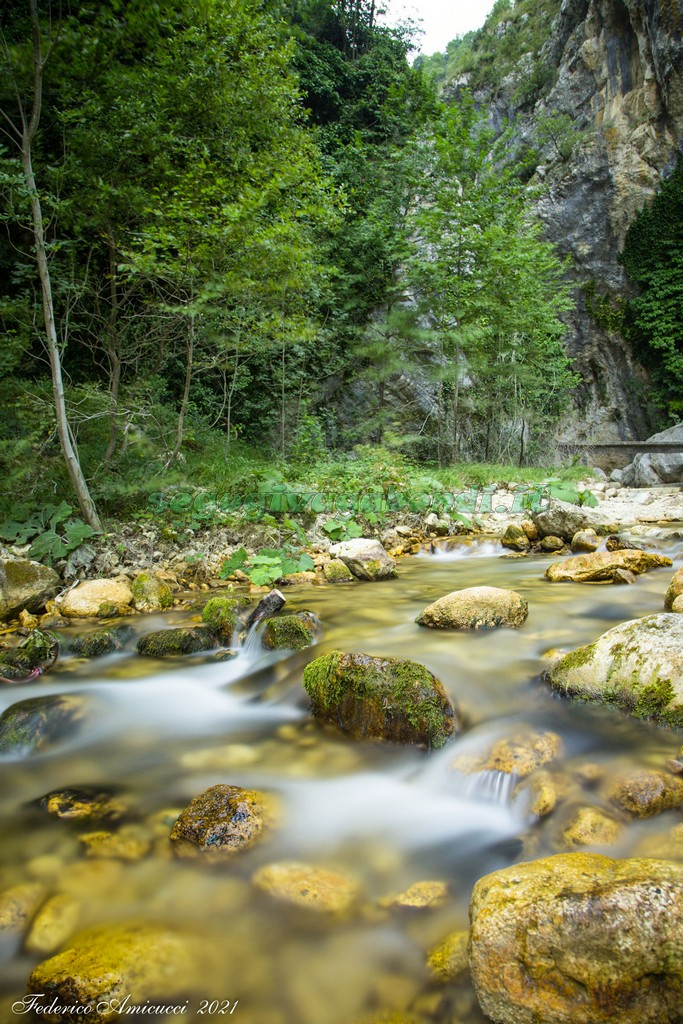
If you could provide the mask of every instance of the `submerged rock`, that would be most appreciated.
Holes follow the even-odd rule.
[[[173,593],[169,585],[155,576],[144,572],[137,575],[131,586],[134,607],[139,611],[147,613],[162,611],[173,606]]]
[[[314,865],[297,862],[282,862],[267,865],[259,870],[253,877],[252,882],[257,888],[278,900],[316,911],[329,912],[340,912],[348,909],[358,897],[359,891],[358,883],[339,873]]]
[[[15,703],[5,710],[0,717],[0,754],[23,755],[42,749],[52,743],[62,739],[74,732],[82,719],[84,704],[82,697],[74,695],[54,695],[36,697]]]
[[[477,772],[492,771],[513,775],[519,778],[525,778],[539,768],[551,762],[561,755],[563,748],[559,735],[550,731],[539,732],[521,731],[496,741],[488,753],[477,755],[462,755],[454,760],[453,767],[466,774]]]
[[[592,806],[579,808],[574,817],[564,829],[562,835],[564,842],[570,847],[585,846],[608,846],[618,842],[623,832],[622,824],[606,814],[598,808]]]
[[[313,644],[318,626],[318,620],[312,613],[304,611],[297,614],[278,616],[268,619],[261,635],[261,640],[264,647],[269,650],[283,649],[288,650],[300,650]]]
[[[525,599],[514,591],[491,587],[483,586],[455,591],[439,599],[424,609],[416,618],[416,622],[420,625],[432,628],[471,629],[482,629],[506,626],[517,628],[524,622],[528,613],[528,605]]]
[[[359,653],[351,654],[335,651],[310,663],[304,671],[303,684],[311,699],[312,711],[316,718],[336,725],[356,738],[366,738],[421,745],[435,748],[443,745],[448,737],[461,729],[459,718],[441,684],[424,666],[406,659],[382,658]]]
[[[117,832],[101,831],[83,834],[78,838],[88,858],[110,858],[130,862],[135,862],[141,860],[149,853],[152,843],[151,838],[132,825]]]
[[[274,822],[274,803],[268,795],[259,792],[225,784],[217,784],[194,798],[181,813],[171,830],[170,837],[176,855],[183,858],[202,857],[212,860],[224,860],[251,846],[261,838],[264,831]]]
[[[683,865],[672,862],[640,859],[614,860],[597,854],[569,853],[518,865],[485,876],[476,883],[470,903],[471,926],[469,956],[472,978],[482,1011],[493,1020],[505,1024],[593,1024],[677,1024],[683,1004],[683,973],[681,969],[683,922]]]
[[[216,646],[216,639],[211,628],[207,626],[196,627],[181,627],[165,629],[152,632],[140,638],[137,644],[138,653],[143,656],[159,658],[190,654],[210,650]]]
[[[54,1013],[41,1013],[41,1018],[56,1024],[72,1024],[83,1020],[108,1022],[119,1018],[118,1008],[125,1004],[133,1014],[136,1003],[144,1007],[155,1002],[166,1005],[175,1001],[182,1003],[187,994],[197,990],[200,979],[207,977],[207,967],[217,958],[210,942],[195,935],[150,924],[136,923],[89,929],[76,936],[67,949],[35,967],[28,980],[28,992],[45,994],[45,1006],[54,1000],[62,1007],[73,1008]],[[83,1006],[91,1007],[91,1011],[84,1019]]]
[[[202,611],[202,621],[206,624],[217,639],[226,644],[231,643],[238,625],[238,601],[233,598],[219,596],[209,599]]]
[[[541,539],[540,544],[541,550],[550,553],[560,551],[564,548],[565,544],[563,539],[554,535],[546,535]]]
[[[0,948],[8,939],[11,941],[25,933],[34,915],[45,898],[45,890],[42,884],[35,882],[33,883],[21,883],[0,892]]]
[[[546,571],[545,577],[552,582],[568,581],[573,582],[615,582],[615,573],[625,570],[639,575],[652,569],[672,565],[671,559],[662,555],[636,550],[627,549],[610,552],[594,552],[568,558],[562,562],[553,563]]]
[[[124,645],[133,634],[133,630],[129,627],[123,626],[82,634],[74,639],[71,644],[71,652],[79,657],[92,658],[103,656],[122,649]]]
[[[677,727],[683,727],[683,619],[675,613],[661,613],[626,622],[608,631],[591,644],[578,648],[551,664],[542,677],[548,685],[565,696],[587,701],[614,705],[638,718],[650,718]]]
[[[451,983],[459,981],[469,973],[468,952],[469,931],[461,930],[450,934],[440,943],[429,951],[427,959],[427,966],[434,979],[442,983]]]
[[[126,812],[126,805],[110,791],[87,787],[77,789],[66,788],[50,792],[36,801],[37,805],[48,813],[64,820],[90,821],[95,820],[117,820]]]
[[[647,818],[666,811],[683,807],[683,779],[663,771],[651,769],[635,769],[617,776],[612,782],[610,790],[610,797],[613,803],[633,816],[639,818]]]
[[[397,573],[394,560],[388,555],[379,540],[362,538],[345,541],[331,547],[330,553],[339,558],[356,578],[367,581],[377,581],[395,577]]]
[[[24,609],[31,613],[39,613],[45,608],[45,604],[58,593],[61,583],[59,575],[53,569],[36,562],[25,559],[1,559],[0,564],[0,620],[12,618]]]
[[[81,903],[71,895],[64,893],[56,893],[46,900],[34,918],[24,945],[27,952],[45,955],[53,953],[69,939],[77,927],[81,913]]]
[[[380,907],[414,910],[432,909],[443,906],[449,894],[448,884],[439,880],[415,882],[404,891],[398,894],[383,898],[380,902]]]
[[[121,580],[103,579],[95,579],[82,582],[68,591],[58,599],[57,604],[59,613],[70,618],[79,617],[91,617],[106,618],[130,613],[134,596],[128,583]]]

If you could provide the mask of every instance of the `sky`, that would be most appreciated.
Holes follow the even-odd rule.
[[[423,35],[419,44],[419,52],[429,55],[435,52],[444,51],[449,41],[466,32],[481,27],[494,4],[494,0],[387,0],[388,13],[386,19],[389,24],[408,18],[415,20],[422,20]]]

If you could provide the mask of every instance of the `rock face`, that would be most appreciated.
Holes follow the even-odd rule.
[[[638,859],[617,861],[597,854],[569,853],[519,865],[486,876],[478,881],[471,897],[469,960],[474,986],[483,1012],[499,1024],[649,1024],[678,1024],[683,1003],[683,865],[666,861]]]
[[[677,727],[683,727],[683,619],[675,613],[661,613],[626,622],[608,631],[591,644],[581,647],[561,658],[546,670],[543,678],[553,689],[566,696],[616,706],[639,718],[650,718]]]
[[[336,651],[310,662],[304,671],[303,684],[311,699],[312,711],[316,718],[336,725],[356,738],[366,738],[433,747],[441,747],[450,735],[460,730],[460,724],[455,710],[441,684],[424,666],[405,659],[382,658],[361,654],[347,654]]]
[[[80,583],[61,597],[58,602],[59,613],[68,617],[93,617],[106,618],[130,612],[133,599],[133,593],[127,583],[118,580],[96,579]]]
[[[194,798],[180,815],[171,830],[170,837],[176,855],[182,858],[202,857],[211,860],[224,860],[253,845],[272,822],[274,808],[271,800],[265,794],[220,783]]]
[[[428,606],[416,617],[416,622],[420,625],[433,628],[470,629],[484,629],[502,626],[519,627],[527,617],[528,607],[526,600],[514,591],[490,587],[474,587],[452,592]]]
[[[55,1024],[69,1024],[83,1020],[103,1022],[118,1018],[117,1007],[132,1004],[146,1005],[146,1001],[182,1002],[187,993],[196,990],[197,980],[203,976],[212,961],[212,951],[209,942],[198,937],[147,924],[136,924],[92,929],[75,936],[69,948],[35,967],[28,981],[28,992],[45,993],[43,1006],[47,1007],[55,1000],[60,1007],[73,1007],[73,1013],[69,1010],[53,1013],[43,1012],[40,1017]],[[85,1019],[82,1012],[84,1006],[92,1008]]]
[[[569,558],[561,562],[554,563],[546,570],[545,577],[552,582],[577,582],[581,583],[602,582],[622,582],[620,574],[623,570],[638,575],[655,568],[672,565],[671,559],[662,555],[636,550],[618,550],[610,552],[593,552]]]
[[[648,440],[655,442],[677,443],[680,449],[676,452],[638,453],[632,462],[622,470],[622,484],[631,487],[648,487],[662,484],[683,482],[683,422],[651,436]]]
[[[330,550],[331,554],[340,559],[356,578],[367,581],[378,581],[394,577],[396,573],[395,562],[387,553],[379,541],[373,539],[359,538],[333,545]]]
[[[14,617],[24,608],[33,613],[42,612],[47,601],[55,597],[60,587],[60,578],[54,570],[37,562],[19,559],[0,560],[0,620]]]

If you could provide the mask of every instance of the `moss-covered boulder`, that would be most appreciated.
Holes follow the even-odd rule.
[[[216,596],[208,600],[202,611],[202,620],[220,642],[229,645],[232,641],[239,622],[238,613],[239,604],[236,599],[222,596]]]
[[[31,613],[38,613],[44,610],[46,602],[55,597],[60,588],[60,577],[53,569],[36,562],[24,559],[2,559],[0,563],[0,621],[14,617],[24,608]]]
[[[561,562],[552,563],[545,572],[546,578],[552,582],[577,582],[581,583],[604,582],[615,582],[615,574],[620,570],[626,570],[638,575],[656,568],[672,565],[671,559],[663,555],[637,550],[620,550],[612,552],[594,552],[571,557]]]
[[[679,1024],[683,1001],[683,864],[647,859],[615,860],[596,854],[576,852],[521,864],[484,876],[475,885],[470,904],[469,968],[483,1014],[504,1024]]]
[[[52,791],[37,800],[37,805],[48,813],[64,820],[92,821],[97,820],[117,820],[126,812],[126,804],[113,791],[92,787],[81,788],[65,788]]]
[[[52,666],[58,656],[60,648],[58,639],[53,633],[39,629],[33,629],[30,634],[26,637],[15,647],[4,650],[0,654],[0,676],[12,681],[20,681],[33,675],[37,675]]]
[[[381,658],[359,653],[348,654],[335,651],[310,663],[304,671],[303,684],[311,700],[312,712],[319,720],[332,723],[356,738],[365,738],[440,748],[451,734],[460,731],[461,725],[457,713],[439,681],[423,666],[407,659]]]
[[[5,710],[0,717],[0,754],[16,756],[28,754],[46,747],[72,734],[78,727],[83,717],[84,701],[78,695],[62,695],[36,697],[17,702]]]
[[[72,641],[70,649],[72,653],[79,657],[92,658],[103,656],[121,650],[126,642],[132,637],[133,631],[130,627],[121,626],[87,633],[83,633]]]
[[[85,617],[106,618],[129,613],[133,602],[133,595],[130,587],[126,581],[109,579],[94,579],[82,582],[68,591],[58,599],[57,606],[59,613],[69,618],[80,618]]]
[[[61,1007],[58,1013],[41,1012],[41,1019],[57,1024],[76,1024],[84,1019],[101,1023],[120,1019],[119,1008],[138,1004],[143,1007],[157,1001],[165,1005],[175,1002],[182,1003],[189,993],[196,992],[217,955],[210,941],[182,930],[137,922],[90,929],[77,935],[67,949],[35,967],[28,980],[28,992],[46,994],[41,1002],[46,1008],[54,1000]],[[85,1018],[82,1011],[84,1005],[92,1009]]]
[[[626,622],[608,631],[592,643],[577,649],[552,663],[542,677],[552,689],[565,696],[584,701],[614,705],[638,718],[648,718],[677,727],[683,727],[683,619],[675,613],[661,613]]]
[[[375,539],[359,538],[335,544],[330,550],[331,554],[343,561],[354,577],[366,581],[381,581],[396,576],[396,566],[394,560],[388,555],[380,542]]]
[[[530,541],[526,533],[522,527],[510,522],[501,537],[501,544],[505,547],[513,551],[524,552],[528,551],[530,547]]]
[[[503,626],[516,628],[522,625],[528,615],[528,605],[525,599],[514,591],[498,588],[483,586],[455,591],[439,599],[425,608],[417,617],[416,621],[419,625],[431,628],[460,629],[485,629]]]
[[[469,933],[466,929],[451,933],[443,940],[429,951],[427,958],[427,966],[430,973],[436,981],[446,984],[459,981],[466,977],[469,971],[468,956],[468,947]]]
[[[175,855],[184,858],[202,857],[211,860],[224,860],[254,845],[262,836],[265,830],[273,824],[275,813],[274,801],[269,795],[256,791],[219,783],[195,797],[181,813],[171,830],[170,837]]]
[[[357,882],[337,872],[315,865],[298,862],[279,862],[264,866],[251,878],[254,886],[279,901],[316,911],[329,912],[340,912],[349,909],[359,895],[359,886]]]
[[[140,655],[156,658],[163,658],[191,654],[209,650],[216,646],[217,641],[213,630],[207,626],[199,627],[179,627],[160,630],[147,634],[139,639],[137,643],[137,650]]]
[[[309,612],[304,611],[296,614],[276,616],[267,620],[261,635],[261,640],[264,647],[269,650],[283,649],[288,650],[299,650],[312,645],[315,640],[318,624],[316,616]]]
[[[611,782],[609,796],[614,804],[636,818],[647,818],[672,809],[679,809],[683,807],[683,778],[664,771],[653,769],[632,769],[617,776]]]
[[[134,607],[139,611],[148,613],[161,611],[173,607],[173,593],[168,584],[151,574],[144,572],[139,574],[134,580],[131,587]]]
[[[670,611],[674,610],[674,604],[677,599],[683,595],[683,567],[681,567],[673,575],[665,596],[665,610]]]
[[[323,565],[323,573],[326,580],[331,583],[335,583],[352,582],[355,578],[353,574],[350,570],[340,558],[334,558]]]

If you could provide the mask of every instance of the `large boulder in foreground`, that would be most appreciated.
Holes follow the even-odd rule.
[[[481,586],[454,591],[426,607],[415,620],[420,625],[433,628],[472,629],[483,629],[503,626],[518,628],[528,616],[528,606],[526,600],[514,591],[493,587]]]
[[[61,585],[60,578],[54,570],[37,562],[23,559],[0,560],[0,620],[11,618],[24,609],[34,614],[43,610],[47,601],[55,597]]]
[[[137,1003],[144,1008],[149,1002],[182,1003],[189,992],[197,991],[198,979],[207,978],[207,968],[215,966],[216,954],[209,940],[161,926],[136,923],[89,929],[73,938],[68,948],[35,967],[29,978],[27,990],[31,993],[44,993],[39,1004],[47,1009],[54,1002],[60,1010],[55,1013],[41,1012],[41,1019],[55,1023],[88,1021],[105,1022],[120,1019],[121,1007],[131,1004],[129,1013]],[[83,1013],[83,1007],[90,1007],[87,1017]]]
[[[633,461],[622,470],[621,484],[630,487],[649,487],[667,483],[683,482],[683,422],[651,436],[648,441],[664,443],[676,443],[679,450],[668,452],[640,453],[636,455]]]
[[[577,505],[557,499],[551,499],[548,507],[532,514],[532,520],[538,531],[540,537],[551,536],[556,536],[567,542],[571,542],[576,533],[591,528],[598,533],[605,532],[607,524],[603,515],[594,509]]]
[[[600,855],[568,853],[514,866],[485,876],[475,885],[470,904],[470,971],[483,1013],[499,1024],[648,1024],[680,1024],[683,1004],[683,864],[647,859],[615,860]]]
[[[638,718],[651,718],[674,727],[683,727],[683,617],[674,613],[660,613],[623,623],[608,631],[592,643],[576,649],[552,664],[544,674],[544,680],[562,695],[587,701],[614,705]]]
[[[374,539],[359,538],[334,545],[330,548],[330,553],[342,561],[356,578],[367,581],[378,581],[396,576],[396,568],[394,560],[388,555],[379,541]]]
[[[316,718],[336,725],[356,738],[365,738],[437,748],[442,746],[450,735],[461,730],[461,725],[457,713],[439,681],[422,665],[406,659],[382,658],[359,653],[348,654],[335,651],[311,662],[304,671],[303,684],[311,699],[312,711]]]
[[[122,580],[106,579],[95,579],[82,582],[62,595],[58,602],[59,614],[72,618],[85,618],[89,617],[106,618],[130,613],[133,600],[133,593],[128,583]]]
[[[224,784],[218,784],[195,797],[181,813],[172,828],[170,838],[176,855],[184,859],[199,857],[211,860],[224,860],[253,845],[272,823],[274,815],[274,803],[271,797],[260,792]]]
[[[654,568],[672,566],[672,561],[668,557],[655,553],[628,549],[622,550],[587,553],[569,558],[561,562],[557,562],[548,567],[545,574],[546,578],[552,582],[577,582],[581,583],[600,582],[620,582],[621,576],[624,570],[639,575]]]

